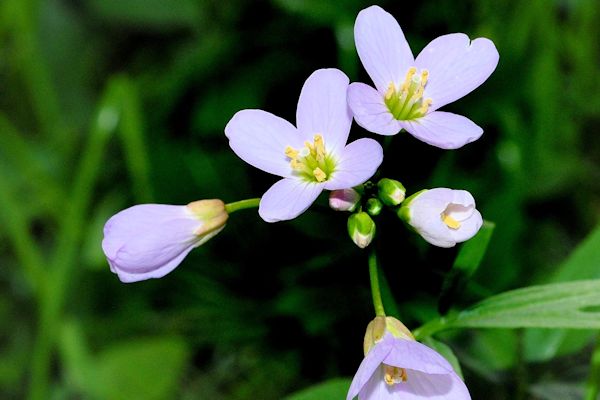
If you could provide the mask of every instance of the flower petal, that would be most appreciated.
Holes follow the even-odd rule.
[[[190,245],[176,256],[158,268],[154,269],[138,270],[129,270],[121,268],[109,260],[110,270],[117,275],[121,282],[126,283],[130,283],[155,278],[160,278],[166,275],[175,269],[195,246],[196,245]]]
[[[496,68],[499,58],[499,54],[492,41],[485,38],[477,38],[471,42],[467,35],[460,33],[456,33],[438,37],[429,43],[416,58],[415,63],[418,69],[423,68],[429,70],[429,78],[425,89],[424,98],[432,98],[431,111],[435,110],[464,96],[482,84]]]
[[[425,398],[436,400],[470,400],[471,398],[468,389],[464,383],[454,372],[447,374],[428,374],[417,371],[407,371],[407,381],[394,385],[391,391],[399,398],[406,400],[421,400]]]
[[[199,238],[194,232],[203,225],[201,221],[189,214],[185,206],[154,204],[143,204],[134,206],[117,213],[106,222],[104,229],[104,236],[102,247],[112,271],[118,274],[121,281],[128,282],[146,279],[152,277],[161,277],[175,268],[191,250],[199,244]]]
[[[396,135],[402,128],[400,122],[393,117],[384,101],[383,95],[368,85],[361,83],[352,83],[348,88],[348,103],[358,125],[371,132],[383,135]]]
[[[448,374],[453,372],[453,368],[444,357],[432,349],[416,341],[398,338],[394,338],[392,345],[392,349],[382,362],[388,365],[422,372],[426,374]]]
[[[401,125],[412,135],[418,139],[434,146],[444,149],[456,149],[461,147],[480,138],[483,133],[483,129],[464,116],[459,115],[447,112],[436,111],[415,120],[409,121],[401,121]]]
[[[303,139],[294,126],[287,121],[270,113],[260,110],[241,110],[234,115],[225,128],[225,133],[229,140],[229,145],[240,158],[257,168],[272,174],[284,177],[290,177],[292,173],[289,161],[284,152],[287,145],[300,149],[303,145]]]
[[[393,16],[378,6],[371,6],[358,13],[354,28],[355,42],[358,54],[365,69],[373,81],[378,91],[384,95],[390,83],[400,84],[409,67],[415,62],[412,52],[398,23]]]
[[[297,126],[304,139],[312,142],[315,134],[319,133],[323,135],[327,151],[337,155],[344,147],[347,141],[352,121],[352,115],[345,98],[349,82],[348,77],[341,71],[337,69],[321,69],[312,73],[304,84],[299,99],[296,116]]]
[[[460,228],[451,232],[454,242],[460,243],[470,239],[478,232],[482,225],[483,221],[482,217],[478,210],[473,210],[472,215],[467,219],[461,222]]]
[[[360,391],[362,394],[363,387],[369,382],[373,375],[377,373],[378,368],[393,348],[392,344],[394,339],[392,335],[388,334],[370,350],[361,363],[353,379],[347,395],[347,400],[352,400]]]
[[[259,215],[267,222],[274,222],[293,219],[310,207],[310,206],[323,190],[323,184],[310,183],[296,178],[286,178],[277,182],[262,196],[259,207]]]
[[[325,182],[325,189],[330,190],[347,189],[363,183],[373,176],[383,160],[383,150],[381,146],[377,141],[367,138],[363,138],[355,141],[346,146],[341,154],[334,173],[329,181]]]

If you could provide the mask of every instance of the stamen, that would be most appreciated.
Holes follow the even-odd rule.
[[[310,182],[322,182],[327,181],[335,170],[336,165],[335,160],[327,153],[323,136],[319,132],[313,136],[313,142],[305,141],[303,148],[297,149],[290,146],[285,146],[284,153],[290,160],[290,167],[295,171],[294,174]]]
[[[394,82],[390,83],[387,90],[384,95],[384,102],[396,120],[412,120],[424,116],[432,102],[431,98],[423,100],[424,90],[428,80],[429,74],[428,70],[423,69],[417,74],[417,68],[413,66],[408,69],[404,80],[398,91]]]
[[[318,182],[322,182],[326,180],[327,176],[324,171],[320,169],[322,168],[317,167],[317,168],[313,170],[313,174],[315,178],[316,178]]]
[[[384,380],[387,385],[392,386],[397,383],[406,382],[408,377],[405,369],[403,368],[395,367],[387,365],[384,365]]]
[[[461,224],[456,220],[449,215],[444,213],[442,213],[442,221],[450,228],[455,230],[460,228]]]

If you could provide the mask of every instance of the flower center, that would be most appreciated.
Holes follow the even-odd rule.
[[[298,173],[301,177],[310,182],[317,182],[319,183],[327,181],[331,176],[335,169],[335,160],[326,152],[324,140],[321,134],[314,134],[313,143],[306,141],[303,148],[298,150],[290,146],[286,147],[284,153],[290,160],[290,164],[293,170]]]
[[[459,221],[455,220],[452,216],[443,212],[441,215],[442,221],[450,228],[455,230],[459,229],[461,225]]]
[[[423,99],[423,94],[428,78],[429,71],[423,68],[418,75],[416,67],[410,67],[403,83],[398,90],[394,83],[390,83],[384,98],[385,103],[396,120],[410,120],[424,116],[432,102],[431,98]]]
[[[392,386],[395,384],[407,381],[407,374],[404,368],[395,367],[384,364],[384,380],[388,386]]]
[[[474,209],[474,205],[470,205],[466,206],[461,204],[450,203],[446,208],[441,214],[441,218],[444,223],[451,229],[456,230],[460,229],[461,223],[470,218],[473,213]]]

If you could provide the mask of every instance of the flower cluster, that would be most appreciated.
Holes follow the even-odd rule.
[[[280,178],[259,198],[225,204],[220,200],[199,200],[184,206],[152,204],[137,205],[122,211],[110,218],[105,226],[102,246],[112,270],[124,283],[162,277],[176,268],[193,248],[200,246],[224,228],[230,214],[236,210],[257,206],[260,217],[269,223],[293,219],[306,211],[324,190],[330,191],[329,204],[332,209],[351,213],[347,221],[348,233],[355,244],[362,249],[369,246],[376,234],[375,218],[387,207],[426,241],[438,247],[451,247],[474,236],[482,225],[482,215],[477,211],[473,197],[468,191],[439,188],[418,191],[407,197],[405,188],[399,181],[386,177],[370,182],[384,159],[382,146],[374,138],[362,138],[347,144],[353,121],[366,130],[379,135],[395,135],[404,130],[419,140],[442,149],[457,149],[481,137],[484,130],[464,116],[438,110],[444,106],[464,96],[482,84],[496,68],[498,56],[494,43],[484,38],[471,39],[460,33],[445,35],[432,40],[415,58],[398,23],[393,16],[377,6],[370,6],[358,14],[353,31],[358,55],[374,86],[351,81],[342,71],[332,68],[319,69],[309,76],[302,87],[297,106],[295,124],[263,110],[249,109],[236,112],[223,130],[231,148],[238,157],[255,167]],[[365,340],[365,357],[352,383],[347,399],[437,399],[470,399],[469,393],[462,381],[443,357],[415,340],[410,332],[398,321],[379,314],[369,326]]]

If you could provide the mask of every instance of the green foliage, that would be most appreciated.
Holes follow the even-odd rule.
[[[600,280],[588,280],[535,286],[514,290],[490,297],[462,312],[448,322],[447,327],[498,328],[515,328],[532,327],[555,328],[590,329],[600,329]]]
[[[329,399],[334,400],[338,399],[341,400],[346,398],[346,395],[350,386],[351,381],[347,379],[338,378],[336,379],[332,379],[310,387],[302,390],[286,397],[285,400],[316,400]]]

